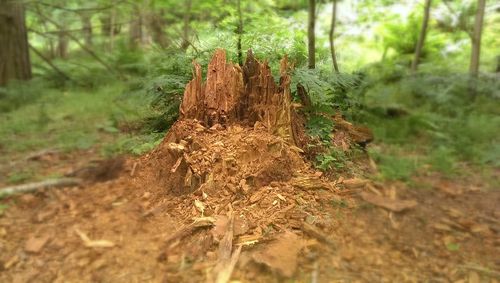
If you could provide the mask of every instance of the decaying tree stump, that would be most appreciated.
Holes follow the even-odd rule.
[[[304,131],[297,114],[292,106],[290,88],[291,79],[288,73],[290,66],[286,57],[280,61],[280,80],[279,85],[275,83],[270,68],[266,62],[262,63],[255,59],[251,50],[248,51],[246,62],[241,69],[239,64],[227,63],[225,51],[219,48],[215,53],[208,66],[206,82],[202,83],[201,67],[198,63],[194,63],[193,79],[187,84],[180,110],[180,119],[197,119],[209,127],[218,124],[222,125],[236,123],[248,126],[254,126],[257,122],[266,127],[270,132],[283,138],[294,145],[302,146],[301,137]]]

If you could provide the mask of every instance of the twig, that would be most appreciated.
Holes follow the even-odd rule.
[[[50,179],[39,182],[30,183],[19,185],[7,187],[0,189],[0,193],[5,194],[23,193],[27,193],[45,189],[50,188],[59,188],[72,186],[76,186],[81,184],[83,180],[76,178],[61,178],[59,179]]]
[[[136,162],[134,162],[130,175],[130,177],[133,177],[135,173],[138,163]]]

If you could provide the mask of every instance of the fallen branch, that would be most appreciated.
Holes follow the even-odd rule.
[[[61,178],[59,179],[50,179],[39,182],[30,183],[19,185],[1,188],[0,190],[0,194],[8,194],[23,193],[27,193],[41,190],[49,188],[59,188],[73,186],[77,186],[81,184],[83,180],[76,178]]]

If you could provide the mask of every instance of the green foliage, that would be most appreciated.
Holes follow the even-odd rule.
[[[4,87],[0,87],[0,113],[6,113],[18,109],[19,107],[27,105],[36,102],[40,97],[40,89],[46,89],[48,85],[47,82],[42,79],[34,79],[27,82],[14,81],[10,82],[8,86]]]
[[[8,183],[14,184],[21,183],[32,178],[34,175],[35,174],[31,171],[28,171],[24,170],[22,171],[18,171],[10,173],[7,178]]]
[[[140,155],[153,149],[162,141],[164,135],[160,133],[153,133],[149,134],[130,136],[123,136],[113,143],[108,144],[103,147],[103,155],[108,157],[123,154],[129,154]]]
[[[177,119],[180,102],[186,85],[192,78],[193,67],[192,60],[194,59],[185,54],[175,50],[167,50],[156,54],[149,59],[154,62],[148,73],[148,77],[144,84],[145,91],[151,98],[151,107],[157,113],[148,119],[149,128],[154,131],[164,131],[168,129],[173,122]]]
[[[387,152],[370,152],[378,162],[382,177],[393,179],[407,179],[426,163],[430,169],[451,175],[456,174],[460,167],[459,162],[465,162],[474,166],[498,166],[499,151],[497,145],[500,141],[497,130],[500,126],[500,121],[498,117],[499,82],[492,77],[484,75],[477,78],[476,85],[476,98],[472,99],[470,92],[471,78],[465,74],[450,73],[436,68],[431,73],[423,72],[415,76],[393,75],[394,66],[378,64],[365,70],[366,76],[362,86],[358,89],[366,107],[358,117],[373,130],[376,141],[399,149],[399,151]]]
[[[4,153],[32,151],[39,149],[56,147],[69,150],[74,149],[87,149],[93,146],[104,137],[111,138],[118,137],[122,134],[116,131],[122,124],[141,120],[149,115],[147,102],[138,94],[123,92],[124,87],[118,84],[102,87],[92,93],[78,89],[72,89],[65,91],[47,88],[43,89],[34,86],[39,94],[35,101],[27,103],[23,106],[9,112],[0,112],[0,145]]]
[[[377,164],[380,173],[379,177],[384,180],[399,180],[408,181],[416,172],[420,164],[415,156],[410,156],[406,153],[401,151],[392,153],[385,153],[378,149],[370,149],[369,154]]]
[[[335,73],[330,70],[328,71],[323,71],[316,69],[297,68],[292,73],[292,94],[296,95],[296,87],[298,83],[304,86],[311,100],[315,112],[320,113],[322,112],[331,114],[338,110],[346,110],[356,106],[358,104],[356,94],[352,95],[355,88],[359,86],[360,80],[359,76],[355,74]]]
[[[332,147],[328,145],[326,145],[328,149],[325,153],[319,154],[316,157],[316,168],[317,168],[323,171],[337,170],[341,170],[345,168],[348,158],[345,152],[340,149]]]

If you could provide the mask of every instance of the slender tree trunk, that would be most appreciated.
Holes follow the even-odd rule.
[[[68,48],[68,43],[69,45],[68,39],[64,30],[58,32],[57,54],[57,56],[64,59],[67,58]]]
[[[315,0],[309,0],[308,15],[308,65],[309,69],[314,69],[315,67]]]
[[[21,1],[0,0],[0,86],[6,85],[8,81],[12,79],[25,80],[30,79],[32,75],[28,44],[27,31],[25,23],[24,8]]]
[[[238,62],[240,66],[243,66],[242,47],[242,41],[243,27],[243,23],[241,7],[241,0],[237,0],[238,15],[239,19],[237,34],[238,33],[237,51],[238,57]]]
[[[134,3],[129,28],[129,41],[130,47],[131,49],[135,49],[139,47],[142,43],[142,37],[143,39],[142,30],[143,20],[141,10],[138,3]]]
[[[330,52],[331,54],[334,71],[338,73],[339,72],[339,68],[337,62],[335,49],[334,42],[334,35],[336,23],[337,0],[333,0],[332,7],[332,18],[330,30],[329,34]]]
[[[190,45],[189,38],[190,25],[191,9],[192,0],[186,0],[185,3],[186,10],[184,14],[183,23],[182,41],[181,46],[182,49],[186,50],[189,46]]]
[[[114,0],[113,3],[113,7],[111,10],[110,20],[109,39],[109,51],[113,51],[114,47],[115,35],[115,29],[116,13],[116,9],[114,5]]]
[[[424,11],[424,15],[421,29],[417,44],[415,49],[414,60],[412,61],[411,70],[413,74],[417,71],[419,62],[424,44],[430,15],[431,0],[426,0],[425,2]]]
[[[84,41],[87,47],[92,47],[92,36],[93,38],[92,29],[91,18],[91,14],[84,12],[80,15],[81,18],[83,30],[84,37]]]
[[[165,21],[163,17],[164,15],[164,9],[159,9],[157,13],[155,7],[152,7],[152,11],[150,17],[149,23],[149,27],[151,31],[152,38],[154,43],[158,44],[160,47],[164,48],[168,46],[169,45],[169,41],[165,33],[164,29],[165,25]]]
[[[471,77],[477,77],[479,71],[480,55],[481,41],[483,21],[484,17],[485,5],[486,0],[478,0],[478,5],[476,14],[475,19],[474,28],[472,36],[472,48],[470,64],[469,70]]]

